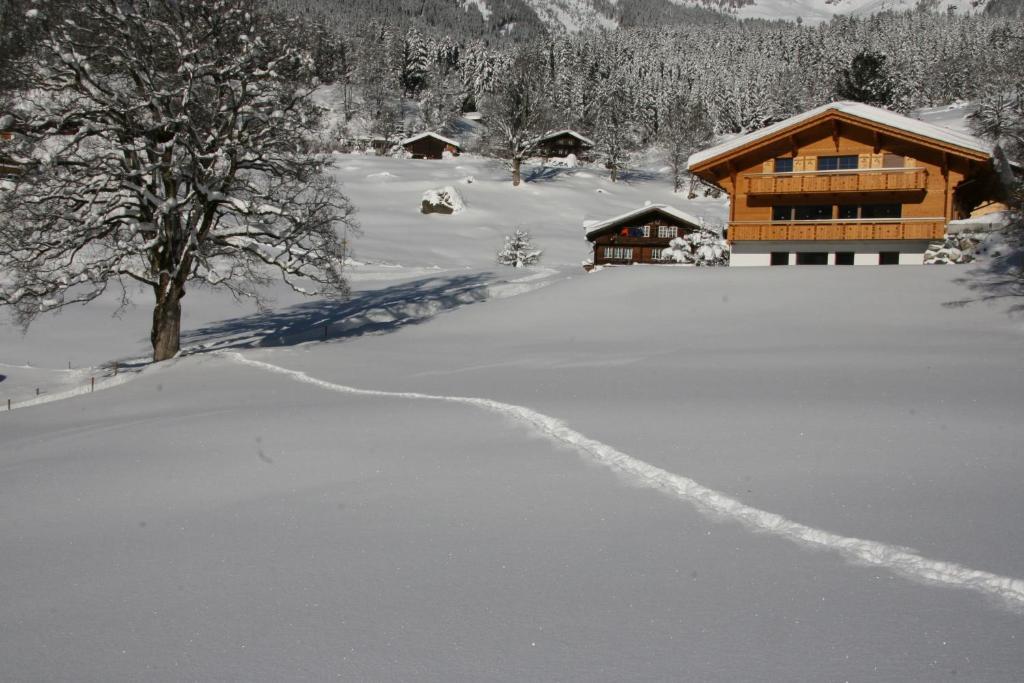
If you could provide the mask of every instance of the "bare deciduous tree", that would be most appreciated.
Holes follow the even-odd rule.
[[[513,185],[518,186],[521,181],[521,163],[535,151],[539,137],[546,131],[549,118],[548,96],[543,76],[544,70],[534,55],[528,49],[519,49],[495,79],[491,91],[485,96],[482,107],[487,118],[491,148],[496,155],[508,160],[511,164]]]
[[[11,151],[23,170],[0,193],[0,304],[13,305],[18,321],[27,326],[39,313],[98,298],[112,283],[136,281],[151,288],[155,298],[151,336],[154,361],[170,358],[180,350],[181,302],[189,282],[199,281],[259,300],[259,288],[278,276],[299,292],[342,296],[348,289],[341,270],[347,244],[336,228],[355,228],[352,206],[325,172],[325,161],[307,150],[307,141],[319,122],[319,110],[310,102],[310,59],[294,47],[276,39],[274,21],[251,0],[106,0],[83,4],[45,40],[43,53],[27,66],[30,86],[14,112],[21,135]]]

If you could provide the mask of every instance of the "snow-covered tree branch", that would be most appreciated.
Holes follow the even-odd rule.
[[[273,18],[261,13],[253,0],[113,0],[83,4],[45,40],[43,55],[23,64],[30,89],[19,95],[14,115],[20,135],[8,146],[21,171],[0,193],[0,273],[0,303],[12,306],[25,326],[42,312],[97,298],[112,281],[131,279],[151,287],[155,297],[152,337],[155,361],[172,357],[179,349],[181,301],[191,280],[227,288],[237,295],[256,298],[275,273],[299,291],[339,296],[347,291],[341,268],[347,242],[336,228],[354,229],[353,208],[325,172],[325,160],[310,153],[306,143],[318,125],[319,112],[309,101],[313,61],[297,48],[278,40]]]

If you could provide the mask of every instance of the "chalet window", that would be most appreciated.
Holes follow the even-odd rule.
[[[772,206],[772,221],[788,221],[792,220],[793,207],[788,205]]]
[[[652,248],[651,251],[651,257],[650,257],[652,261],[658,261],[663,259],[663,252],[666,251],[662,248]]]
[[[854,252],[836,252],[835,257],[835,265],[854,265]]]
[[[860,219],[876,219],[897,218],[901,217],[901,205],[897,203],[893,204],[844,205],[838,206],[838,215],[839,219],[847,220]]]
[[[885,168],[903,168],[905,165],[905,156],[900,155],[885,153],[883,157],[883,162],[882,166]]]
[[[799,265],[828,265],[828,254],[825,252],[803,252],[801,253],[797,253],[796,264]]]
[[[604,247],[604,258],[611,260],[631,260],[633,255],[633,249],[628,247]]]
[[[895,204],[876,204],[864,205],[860,206],[861,212],[860,218],[882,219],[891,218],[901,218],[901,204]]]
[[[793,157],[781,157],[774,159],[774,171],[777,173],[789,173],[793,172]]]
[[[832,205],[809,205],[807,206],[796,206],[794,212],[794,217],[796,221],[809,220],[831,220],[832,216]]]
[[[822,171],[857,169],[859,158],[857,155],[844,155],[840,156],[821,156],[817,157],[817,170]]]
[[[771,252],[770,257],[770,266],[784,266],[789,264],[789,252]]]
[[[879,252],[879,265],[899,265],[899,252]]]
[[[623,229],[622,234],[624,236],[639,238],[645,238],[650,236],[650,226],[640,226],[638,227],[631,227]]]
[[[677,237],[677,226],[658,226],[658,230],[657,235],[660,238],[673,238]]]

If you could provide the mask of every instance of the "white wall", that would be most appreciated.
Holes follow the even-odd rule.
[[[880,252],[898,252],[900,265],[923,265],[923,255],[929,244],[928,240],[902,240],[896,241],[864,240],[862,241],[786,241],[740,242],[732,244],[732,250],[730,264],[734,266],[759,266],[770,265],[770,253],[775,252],[784,252],[789,254],[789,265],[796,265],[796,254],[802,252],[824,252],[829,254],[828,263],[835,264],[835,252],[854,252],[854,265],[878,265]]]
[[[739,253],[733,252],[730,257],[730,266],[736,266],[740,267],[751,266],[770,266],[770,253]]]

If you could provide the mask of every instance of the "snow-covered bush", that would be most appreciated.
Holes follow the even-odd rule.
[[[943,241],[932,243],[924,255],[924,264],[970,263],[974,261],[979,244],[983,241],[984,236],[976,233],[966,233],[947,235]]]
[[[421,205],[421,212],[425,214],[432,213],[451,214],[460,212],[465,209],[465,204],[461,196],[453,186],[446,186],[442,188],[429,190],[424,192]]]
[[[497,262],[501,265],[506,265],[518,268],[538,264],[542,251],[533,247],[529,232],[517,229],[514,234],[505,236],[504,247],[497,252]]]
[[[688,233],[681,237],[673,238],[667,248],[663,250],[661,256],[662,260],[701,266],[729,265],[729,249],[724,239],[714,231],[706,229],[699,229]]]

